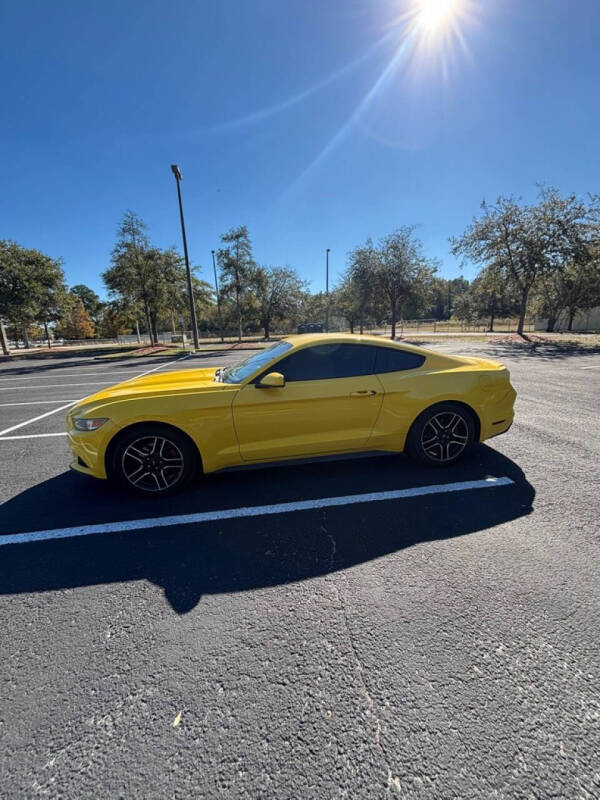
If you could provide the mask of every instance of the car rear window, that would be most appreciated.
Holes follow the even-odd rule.
[[[425,362],[425,356],[400,349],[389,347],[375,347],[376,352],[375,363],[375,372],[379,374],[414,369],[419,367]]]

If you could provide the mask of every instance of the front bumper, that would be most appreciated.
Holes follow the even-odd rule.
[[[110,440],[120,428],[109,420],[100,428],[96,431],[83,432],[76,429],[73,424],[70,414],[67,418],[67,430],[68,442],[73,455],[73,460],[70,465],[75,471],[101,479],[106,479],[105,456],[106,449]]]

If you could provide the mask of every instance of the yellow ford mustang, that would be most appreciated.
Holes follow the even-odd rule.
[[[508,430],[512,422],[515,393],[503,364],[477,358],[450,356],[369,336],[317,334],[288,337],[233,367],[186,370],[150,375],[112,386],[80,401],[67,416],[68,435],[76,470],[100,478],[111,478],[128,488],[151,496],[180,490],[200,470],[207,473],[239,465],[367,451],[406,452],[428,465],[442,466],[454,463],[475,444]]]

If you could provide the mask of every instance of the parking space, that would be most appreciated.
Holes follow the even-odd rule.
[[[62,406],[106,386],[152,369],[163,371],[233,363],[245,353],[193,356],[181,361],[100,362],[85,358],[0,364],[0,462],[3,503],[0,509],[0,622],[3,632],[0,730],[11,730],[11,756],[1,763],[0,794],[7,796],[132,796],[154,786],[152,796],[299,797],[590,797],[599,795],[598,683],[600,607],[597,568],[600,353],[450,342],[435,347],[504,359],[519,395],[512,431],[478,448],[470,460],[441,471],[422,468],[400,455],[272,467],[207,476],[182,495],[150,501],[123,495],[105,483],[70,472]],[[10,536],[50,532],[45,540]]]
[[[51,365],[44,359],[0,365],[0,438],[11,435],[12,437],[64,431],[64,418],[69,405],[107,386],[134,378],[149,372],[191,368],[210,365],[214,359],[210,354],[204,358],[200,355],[163,359],[159,357],[139,358],[131,364],[126,361],[106,362],[89,359],[53,359]],[[224,363],[244,357],[242,352],[222,354]]]

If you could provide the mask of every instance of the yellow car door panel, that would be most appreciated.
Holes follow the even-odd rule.
[[[241,457],[246,461],[280,459],[344,451],[360,450],[366,447],[383,402],[383,386],[374,374],[342,375],[348,372],[368,372],[373,356],[358,351],[359,345],[339,345],[325,345],[300,351],[292,357],[284,358],[268,370],[282,373],[286,384],[281,387],[260,387],[260,377],[242,388],[233,403],[234,424],[239,443]]]

